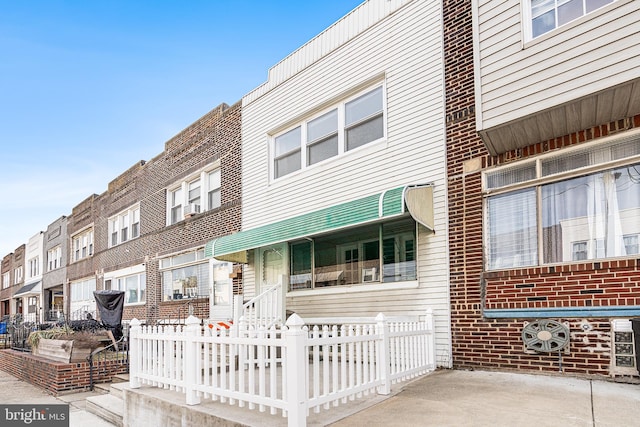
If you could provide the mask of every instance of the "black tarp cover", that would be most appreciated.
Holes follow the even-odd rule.
[[[124,291],[112,290],[102,290],[98,291],[93,291],[102,324],[113,332],[115,338],[118,339],[122,336],[122,327],[121,323],[122,319],[124,302]]]

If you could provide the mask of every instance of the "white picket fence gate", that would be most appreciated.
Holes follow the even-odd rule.
[[[309,411],[319,412],[368,394],[389,394],[393,383],[413,378],[435,369],[435,344],[432,312],[428,311],[423,320],[407,321],[395,321],[380,314],[374,319],[349,319],[349,323],[336,324],[308,325],[297,314],[291,315],[285,326],[254,330],[243,323],[230,329],[218,329],[215,324],[202,326],[198,318],[190,315],[185,325],[143,326],[136,318],[130,322],[130,388],[139,388],[143,384],[180,391],[186,394],[186,405],[198,405],[204,398],[277,414],[288,417],[288,426],[305,426]]]

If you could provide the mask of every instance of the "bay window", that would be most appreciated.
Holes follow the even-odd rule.
[[[499,169],[485,173],[486,208],[486,251],[489,270],[558,263],[639,255],[637,237],[640,233],[640,145],[637,137],[615,143],[596,145],[569,151],[565,154],[545,156],[532,162],[524,162],[522,166]],[[525,171],[538,171],[533,179]]]

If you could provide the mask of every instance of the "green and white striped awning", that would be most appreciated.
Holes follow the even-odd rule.
[[[421,185],[419,186],[402,186],[369,196],[304,214],[255,228],[242,231],[213,240],[207,243],[205,247],[205,256],[223,260],[238,262],[247,262],[246,250],[294,240],[340,229],[364,224],[404,214],[407,206],[414,217],[414,211],[420,211],[422,217],[426,211],[427,220],[415,219],[433,230],[432,185]],[[414,209],[411,205],[420,207]]]

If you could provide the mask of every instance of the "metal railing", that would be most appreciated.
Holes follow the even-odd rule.
[[[129,327],[123,324],[123,336],[117,341],[110,344],[105,347],[100,347],[90,353],[87,359],[89,366],[89,387],[92,392],[94,389],[96,375],[102,371],[102,375],[113,371],[114,366],[125,367],[124,371],[129,372]]]

